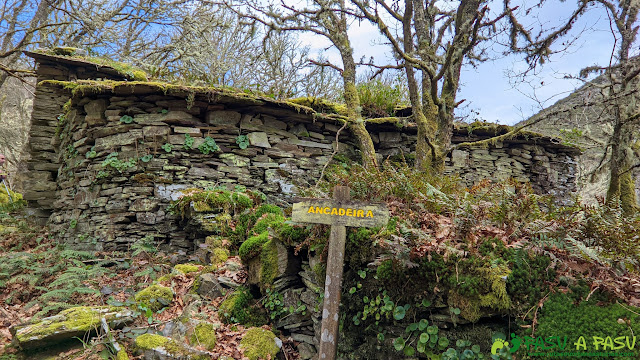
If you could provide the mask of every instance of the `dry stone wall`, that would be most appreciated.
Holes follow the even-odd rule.
[[[193,252],[197,235],[185,230],[185,221],[167,211],[170,204],[190,188],[244,187],[263,192],[270,201],[282,205],[289,204],[299,188],[312,185],[336,148],[340,154],[358,160],[355,141],[347,130],[341,131],[336,142],[336,137],[342,125],[338,116],[327,116],[293,104],[226,91],[124,81],[89,82],[80,80],[67,81],[83,71],[64,72],[65,67],[53,62],[41,62],[39,68],[40,82],[37,88],[30,139],[29,179],[24,197],[65,241],[84,247],[103,249],[125,249],[140,238],[153,237],[163,248]],[[575,149],[557,144],[550,138],[532,135],[494,144],[485,149],[456,149],[446,160],[446,173],[459,173],[462,180],[469,186],[484,178],[499,179],[510,177],[530,182],[536,191],[554,195],[559,202],[567,201],[575,187]],[[405,118],[383,122],[368,122],[367,128],[371,134],[380,160],[388,158],[410,160],[416,144],[416,129]],[[489,131],[485,129],[457,129],[453,143],[484,139],[504,132],[506,128],[496,127]]]

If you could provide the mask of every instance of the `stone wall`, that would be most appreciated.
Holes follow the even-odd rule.
[[[68,242],[82,243],[91,248],[124,249],[140,238],[152,235],[163,247],[192,252],[195,235],[186,232],[182,220],[167,211],[167,207],[187,189],[242,186],[263,192],[270,201],[282,205],[290,203],[298,188],[313,185],[337,146],[338,153],[358,160],[356,145],[348,130],[341,131],[338,144],[335,139],[342,124],[340,115],[320,114],[304,106],[222,89],[191,88],[165,84],[119,81],[86,81],[75,79],[58,63],[50,59],[40,63],[30,142],[29,180],[25,197],[33,208],[49,219],[52,229]],[[468,186],[484,178],[501,179],[509,177],[530,182],[537,192],[553,194],[561,203],[568,199],[575,186],[575,149],[555,143],[554,139],[533,134],[525,134],[483,149],[456,149],[447,159],[446,173],[458,173]],[[416,128],[405,119],[397,118],[386,121],[370,121],[367,125],[380,159],[405,157],[410,160],[416,144]],[[455,130],[454,143],[484,139],[507,132],[506,126],[474,126]]]

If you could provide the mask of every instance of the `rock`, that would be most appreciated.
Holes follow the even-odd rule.
[[[398,132],[381,132],[379,135],[379,141],[382,143],[398,144],[401,140],[401,134]]]
[[[135,344],[139,353],[142,353],[144,360],[201,360],[210,359],[211,355],[207,352],[198,350],[180,342],[160,335],[150,334],[145,334],[138,336],[135,340]]]
[[[42,320],[14,326],[10,328],[14,344],[23,349],[33,349],[62,340],[70,339],[76,337],[83,338],[89,333],[95,334],[95,329],[100,328],[101,319],[105,318],[111,329],[115,329],[120,328],[129,323],[133,322],[135,315],[133,311],[125,308],[106,306],[98,307],[76,307],[65,310],[56,315],[42,319]]]
[[[211,351],[215,348],[216,342],[216,330],[219,326],[216,324],[205,322],[199,322],[194,328],[192,333],[190,337],[190,344],[193,346],[202,346]]]
[[[304,124],[296,124],[296,125],[292,127],[289,131],[297,136],[308,136],[308,132]]]
[[[217,279],[220,284],[227,288],[234,289],[238,288],[241,285],[230,278],[223,276],[219,276]]]
[[[263,132],[252,132],[247,135],[248,138],[251,145],[253,146],[265,148],[271,148],[271,146],[268,139],[267,133]]]
[[[291,338],[295,341],[296,341],[309,344],[315,344],[313,336],[301,334],[296,333],[292,333],[291,336]]]
[[[170,288],[159,285],[152,285],[142,290],[135,295],[135,300],[142,305],[143,305],[155,312],[163,308],[172,302],[173,298],[173,292]]]
[[[299,353],[300,357],[301,360],[305,360],[312,359],[316,356],[317,352],[315,348],[315,347],[310,344],[303,342],[299,344],[298,343],[297,349]]]
[[[198,288],[197,293],[202,296],[207,297],[211,299],[223,296],[224,292],[225,292],[223,288],[220,284],[215,275],[211,273],[201,274],[198,280],[200,284]]]
[[[243,349],[244,356],[252,360],[266,359],[268,358],[275,359],[276,355],[280,349],[275,341],[276,337],[274,333],[268,330],[261,328],[250,328],[240,342],[240,348]]]
[[[157,209],[158,204],[158,200],[148,199],[136,199],[129,208],[129,211],[138,212],[151,212]]]
[[[187,331],[187,326],[179,319],[175,321],[170,321],[166,323],[162,331],[163,336],[172,338],[177,339],[184,337]]]
[[[207,123],[214,125],[229,125],[234,126],[238,124],[240,120],[242,115],[240,113],[233,111],[211,111],[206,116]]]

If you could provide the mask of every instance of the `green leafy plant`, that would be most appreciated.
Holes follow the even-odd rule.
[[[212,152],[215,152],[220,150],[219,146],[216,143],[214,139],[208,136],[204,139],[204,141],[198,148],[201,152],[201,153],[206,155]]]
[[[126,124],[130,124],[134,121],[133,117],[132,117],[128,115],[123,115],[120,119],[119,121],[122,123]]]
[[[89,159],[95,158],[97,156],[97,152],[93,149],[96,147],[92,147],[85,155],[86,158]]]
[[[148,154],[143,156],[139,159],[144,163],[147,163],[152,160],[153,156],[150,154]]]
[[[239,145],[240,149],[246,149],[250,145],[248,137],[245,135],[240,135],[236,137],[236,143]]]
[[[169,143],[166,143],[160,147],[164,150],[166,151],[164,152],[171,153],[173,146],[173,145]]]
[[[121,173],[135,166],[136,164],[136,159],[133,158],[125,161],[118,159],[118,152],[111,152],[105,159],[101,164],[103,168],[109,167],[114,169]]]
[[[393,116],[395,108],[397,105],[403,102],[405,95],[401,87],[397,84],[390,84],[378,79],[374,79],[357,85],[358,94],[362,104],[363,111],[363,115],[369,117],[382,117]]]
[[[191,150],[193,146],[194,142],[194,138],[188,134],[185,134],[185,137],[183,147],[184,150]]]
[[[130,248],[133,252],[132,253],[133,257],[143,253],[150,254],[154,254],[158,251],[154,240],[154,236],[148,235],[135,241],[134,241]]]

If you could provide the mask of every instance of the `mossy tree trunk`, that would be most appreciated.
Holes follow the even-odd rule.
[[[326,37],[339,52],[342,60],[342,68],[328,62],[316,64],[333,68],[339,71],[343,80],[345,105],[347,110],[347,126],[356,139],[361,152],[363,165],[369,169],[377,169],[377,164],[375,150],[371,136],[366,129],[365,122],[361,114],[362,107],[356,88],[356,65],[348,33],[349,23],[352,19],[352,10],[347,7],[344,0],[315,0],[297,8],[289,7],[280,12],[274,12],[269,5],[265,5],[261,2],[250,0],[252,10],[260,14],[236,12],[245,18],[255,22],[261,23],[267,27],[267,37],[273,32],[290,31],[302,31]]]
[[[633,132],[629,127],[625,126],[626,120],[621,118],[620,110],[620,106],[615,106],[614,112],[616,120],[611,140],[611,157],[609,167],[609,172],[610,178],[606,198],[607,203],[611,204],[615,201],[619,201],[624,213],[628,215],[634,215],[638,210],[635,188],[635,183],[632,172],[632,159],[633,153],[630,145],[632,140]]]
[[[338,48],[341,54],[344,68],[342,72],[342,76],[344,85],[344,97],[347,110],[348,125],[349,129],[355,137],[358,143],[361,152],[363,165],[369,169],[377,169],[377,163],[375,150],[371,136],[366,129],[365,122],[361,114],[362,107],[356,87],[356,67],[353,55],[353,51],[350,45],[348,38],[343,37],[343,43]]]
[[[640,10],[638,5],[631,2],[620,2],[620,12],[613,12],[615,28],[620,36],[621,40],[618,52],[618,69],[608,67],[608,83],[606,87],[611,108],[614,131],[610,140],[611,148],[611,156],[609,170],[610,176],[606,202],[619,201],[624,213],[628,215],[634,215],[638,210],[635,189],[635,183],[632,172],[633,168],[634,156],[631,146],[634,140],[634,134],[638,129],[638,120],[640,116],[637,105],[638,99],[636,86],[640,72],[634,62],[629,60],[629,52],[637,37],[638,29],[636,22]]]
[[[404,63],[413,115],[417,125],[418,135],[416,147],[416,170],[440,173],[444,172],[444,159],[451,149],[454,115],[462,62],[472,54],[477,44],[484,39],[478,33],[491,22],[485,18],[488,9],[483,0],[462,0],[455,11],[439,9],[436,1],[408,0],[404,2],[404,9],[396,9],[396,5],[382,0],[376,0],[376,7],[362,0],[351,0],[369,21],[377,25],[380,31],[392,45],[394,50]],[[402,26],[402,35],[400,41],[384,22],[390,18],[399,21]],[[380,16],[380,8],[384,8],[391,17]],[[444,36],[452,28],[454,29],[452,37]],[[418,87],[418,74],[423,81]]]

